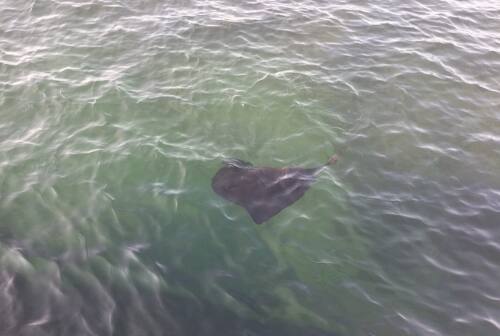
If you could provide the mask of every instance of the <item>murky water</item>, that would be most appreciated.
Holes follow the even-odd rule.
[[[13,335],[484,335],[500,335],[500,5],[492,1],[146,1],[4,1],[0,8],[0,335]],[[210,188],[211,179],[225,158],[239,158],[257,165],[312,167],[325,162],[334,152],[339,154],[338,164],[324,171],[303,198],[261,226],[255,225],[244,210],[218,197]]]

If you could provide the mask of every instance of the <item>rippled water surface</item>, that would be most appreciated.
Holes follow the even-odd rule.
[[[260,1],[112,1],[4,0],[0,8],[0,335],[361,335],[500,335],[500,5],[494,1]],[[220,198],[210,188],[211,179],[225,158],[237,158],[263,166],[318,166],[335,153],[339,154],[338,164],[323,171],[302,199],[258,227],[243,209]]]

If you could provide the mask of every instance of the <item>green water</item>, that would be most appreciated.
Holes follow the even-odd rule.
[[[500,6],[486,1],[333,2],[321,1],[140,1],[6,1],[0,10],[0,335],[13,335],[498,335],[500,331],[498,281],[500,274],[500,150]],[[340,156],[336,166],[324,170],[304,197],[262,225],[257,226],[243,209],[217,196],[211,189],[211,179],[225,158],[238,158],[260,166],[318,166],[335,153]]]

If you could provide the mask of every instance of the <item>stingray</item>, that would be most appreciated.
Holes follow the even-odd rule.
[[[338,157],[334,156],[329,159],[327,163],[321,166],[313,168],[306,168],[294,167],[284,168],[262,167],[254,167],[251,163],[236,159],[225,161],[223,167],[219,169],[212,179],[212,189],[219,195],[227,200],[245,208],[248,213],[256,224],[260,224],[268,220],[290,205],[300,199],[316,179],[316,177],[323,168],[336,162]]]

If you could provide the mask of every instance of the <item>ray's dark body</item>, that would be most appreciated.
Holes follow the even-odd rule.
[[[227,162],[218,171],[212,179],[212,188],[219,195],[227,200],[239,205],[245,208],[256,224],[261,224],[301,198],[315,180],[317,174],[324,166],[313,168],[288,168],[254,167],[250,164],[246,162],[238,160]],[[327,164],[333,163],[336,159],[332,158]]]

